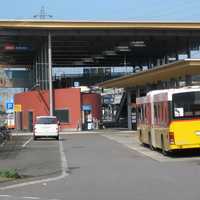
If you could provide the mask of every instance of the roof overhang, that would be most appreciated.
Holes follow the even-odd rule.
[[[154,30],[170,29],[168,30],[174,29],[178,30],[179,29],[184,30],[200,30],[200,22],[151,22],[129,21],[74,21],[54,20],[0,20],[0,28],[13,29],[156,29]]]
[[[195,75],[200,74],[200,59],[187,59],[185,60],[179,61],[172,63],[160,66],[161,67],[156,67],[152,69],[134,74],[126,76],[125,76],[100,83],[100,84],[97,85],[104,88],[129,88],[139,86],[144,86],[150,84],[156,84],[160,81],[168,80],[183,77],[187,75]]]
[[[53,66],[58,67],[78,67],[121,66],[128,65],[130,66],[145,65],[150,61],[155,59],[155,57],[162,58],[166,55],[185,54],[189,47],[194,51],[200,44],[200,22],[160,22],[124,21],[75,21],[53,20],[38,20],[34,19],[28,20],[20,20],[6,19],[4,20],[0,20],[0,64],[15,65],[32,65],[35,57],[39,52],[47,39],[48,33],[51,32],[52,36],[52,58]],[[10,51],[5,50],[6,43],[10,44],[30,46],[30,51],[19,52],[14,50]],[[132,42],[136,42],[139,41],[144,41],[144,47],[139,47],[132,45]],[[130,51],[125,52],[117,50],[119,46],[126,46]],[[116,55],[109,55],[104,53],[110,51],[116,51]],[[103,57],[103,59],[99,59],[99,57]]]

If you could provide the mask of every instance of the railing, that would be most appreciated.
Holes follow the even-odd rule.
[[[115,117],[115,121],[118,122],[120,117],[121,112],[122,110],[127,97],[127,96],[126,92],[124,92],[120,102],[119,109],[118,109]]]

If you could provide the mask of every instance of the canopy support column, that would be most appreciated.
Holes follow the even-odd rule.
[[[132,114],[131,99],[131,93],[128,89],[126,92],[127,92],[127,114],[128,128],[130,130],[132,130],[132,118],[131,120]]]
[[[48,76],[49,86],[49,115],[52,116],[53,116],[53,94],[52,79],[52,49],[51,38],[51,34],[49,31],[48,38],[48,69],[49,73],[48,74],[49,78]]]

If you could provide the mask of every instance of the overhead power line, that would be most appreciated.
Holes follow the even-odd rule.
[[[46,7],[42,6],[39,14],[34,15],[33,17],[35,18],[44,19],[53,18],[53,16],[48,14],[45,10],[45,8]]]

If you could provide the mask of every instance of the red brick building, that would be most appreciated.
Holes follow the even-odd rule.
[[[101,97],[99,94],[91,93],[81,93],[79,88],[67,88],[65,89],[58,89],[54,90],[53,96],[54,100],[54,112],[56,116],[57,116],[59,120],[61,125],[61,129],[78,129],[82,128],[87,121],[86,119],[89,115],[94,121],[99,121],[101,118]],[[16,122],[17,127],[20,123],[21,129],[28,130],[34,124],[36,116],[47,115],[49,114],[49,102],[48,91],[31,91],[27,92],[16,94],[14,100],[16,104],[20,104],[22,108],[22,113],[17,113]]]

